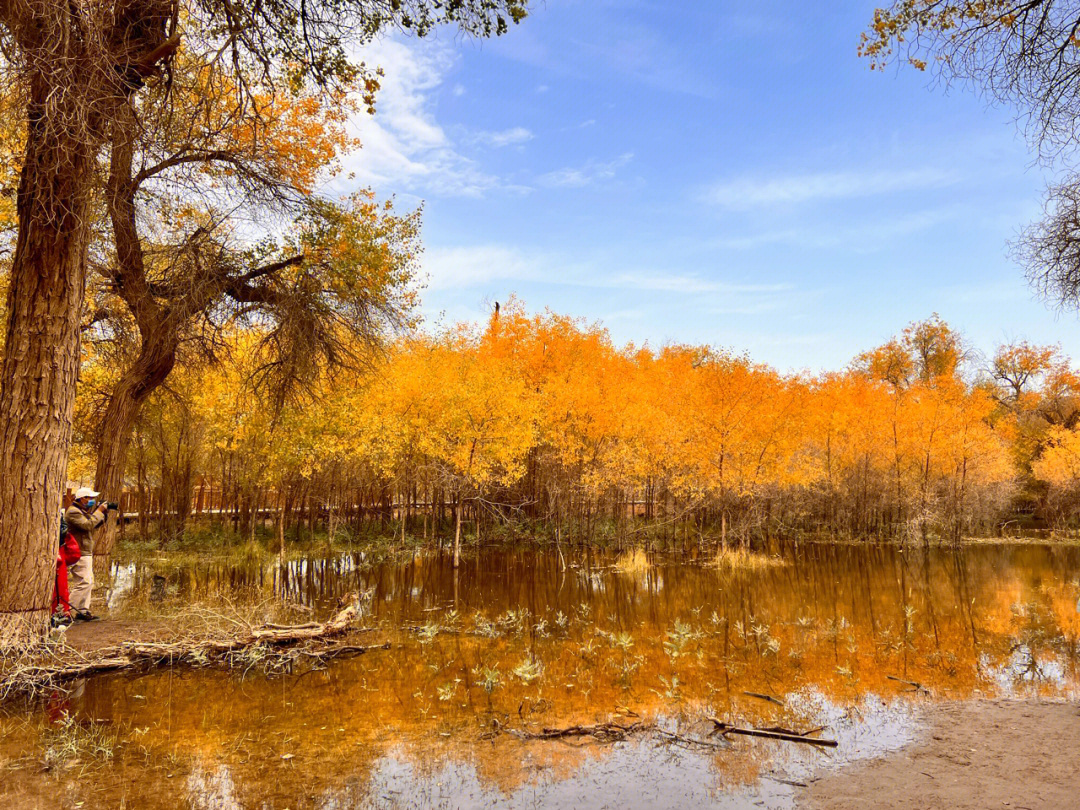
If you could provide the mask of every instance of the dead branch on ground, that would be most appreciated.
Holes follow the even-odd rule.
[[[267,671],[291,671],[295,662],[301,658],[319,664],[339,657],[362,654],[372,649],[388,649],[389,643],[366,646],[340,643],[340,639],[356,629],[352,627],[357,617],[357,607],[354,599],[325,623],[311,622],[299,625],[264,624],[256,627],[241,621],[232,621],[233,629],[229,634],[215,629],[203,635],[164,642],[128,642],[83,654],[63,645],[50,645],[41,650],[32,650],[0,663],[0,700],[16,694],[33,696],[71,680],[106,673],[182,663],[198,666],[220,663],[249,669],[261,663]]]

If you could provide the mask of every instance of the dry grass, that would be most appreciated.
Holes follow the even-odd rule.
[[[639,574],[647,571],[652,567],[647,555],[642,549],[638,548],[631,551],[624,552],[617,557],[615,563],[615,569],[621,573],[632,574]]]
[[[57,723],[51,724],[42,732],[43,754],[43,763],[46,770],[67,767],[80,763],[105,762],[112,760],[120,744],[119,732],[112,727],[92,722],[80,722],[70,715],[66,715]]]
[[[717,552],[711,564],[716,567],[731,570],[761,570],[784,565],[785,561],[780,557],[774,556],[752,551],[746,548],[730,548],[722,547]]]

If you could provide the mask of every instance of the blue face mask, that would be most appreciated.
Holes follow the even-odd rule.
[[[87,510],[92,510],[96,507],[97,503],[95,499],[89,499],[87,502]]]

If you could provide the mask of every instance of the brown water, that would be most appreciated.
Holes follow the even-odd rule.
[[[84,807],[305,808],[401,807],[793,807],[797,782],[845,761],[887,753],[919,734],[919,715],[930,701],[1006,694],[1080,697],[1080,548],[1037,545],[982,545],[924,551],[819,544],[784,553],[783,564],[736,571],[685,558],[654,558],[648,569],[622,573],[609,555],[581,554],[564,569],[551,554],[486,550],[454,572],[445,556],[420,556],[404,564],[368,565],[360,555],[257,565],[206,564],[177,569],[144,564],[120,567],[110,599],[114,609],[164,592],[168,601],[292,602],[326,615],[344,593],[363,592],[370,642],[389,640],[393,648],[330,664],[328,669],[268,678],[257,671],[176,668],[147,675],[97,678],[78,685],[70,698],[0,719],[0,806],[55,807],[57,794]],[[745,738],[709,750],[645,739],[606,745],[579,741],[524,741],[507,732],[603,721],[631,722],[637,715],[687,737],[704,738],[709,715],[740,724],[804,729],[823,724],[840,745],[833,751]],[[41,750],[57,746],[55,719],[67,712],[84,729],[107,730],[115,753],[40,776]],[[771,695],[784,706],[745,693]]]

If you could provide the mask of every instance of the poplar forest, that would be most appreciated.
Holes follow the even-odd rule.
[[[888,343],[857,356],[846,371],[817,376],[784,373],[713,347],[616,347],[602,327],[552,313],[533,315],[513,301],[481,327],[462,324],[437,334],[419,333],[396,339],[365,373],[325,373],[304,395],[271,410],[252,381],[259,375],[262,334],[252,329],[223,336],[222,363],[180,365],[139,415],[129,452],[125,509],[136,514],[135,533],[164,547],[181,542],[188,529],[209,523],[233,542],[258,539],[284,551],[291,542],[375,537],[434,546],[517,540],[551,547],[561,542],[622,548],[739,545],[770,537],[828,536],[864,540],[951,540],[1049,529],[1070,537],[1080,516],[1080,377],[1059,348],[1016,343],[981,356],[937,317],[913,324]],[[115,385],[108,364],[87,361],[77,409],[74,457],[89,481],[96,452],[95,417]]]
[[[770,808],[777,810],[1072,808],[1080,791],[1080,178],[1080,1],[898,0],[890,5],[743,4],[531,3],[526,0],[0,0],[0,518],[0,808],[26,809],[351,810],[355,808]]]

